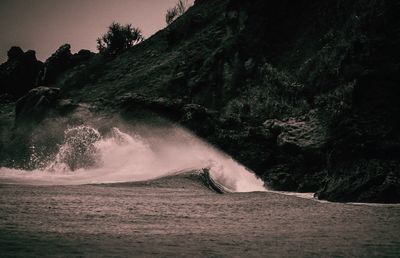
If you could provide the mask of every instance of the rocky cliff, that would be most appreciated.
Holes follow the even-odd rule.
[[[44,85],[60,88],[58,103],[50,105],[53,114],[62,115],[83,103],[90,106],[94,113],[118,113],[126,119],[134,119],[144,112],[150,112],[180,123],[223,150],[256,172],[270,187],[280,190],[317,192],[318,198],[336,201],[400,202],[400,101],[400,65],[399,20],[396,16],[400,8],[399,2],[385,0],[337,0],[317,1],[311,0],[289,1],[197,0],[194,6],[169,26],[142,43],[114,57],[90,55],[84,60],[69,65],[42,81]],[[2,128],[11,128],[10,113],[4,112]],[[10,151],[3,147],[3,158]],[[7,111],[11,104],[1,108]]]

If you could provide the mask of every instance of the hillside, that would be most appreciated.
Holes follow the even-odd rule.
[[[38,107],[34,97],[26,98],[17,110],[15,127],[13,109],[15,98],[4,97],[0,122],[2,141],[0,165],[18,164],[29,156],[29,133],[39,126],[44,117],[64,117],[84,108],[99,116],[117,114],[128,122],[159,116],[183,125],[250,168],[265,181],[268,186],[277,190],[317,192],[319,198],[335,201],[400,202],[400,84],[400,29],[398,15],[400,4],[394,1],[360,0],[294,1],[197,0],[195,5],[173,23],[142,43],[114,57],[108,57],[86,53],[71,55],[68,48],[61,49],[59,53],[67,53],[65,60],[74,60],[58,69],[49,80],[41,80],[42,85],[60,88],[59,95],[51,97],[43,109],[29,110]]]

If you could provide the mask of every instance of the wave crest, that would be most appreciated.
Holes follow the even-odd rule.
[[[53,156],[48,156],[48,161],[39,160],[37,169],[30,171],[18,170],[7,168],[0,168],[0,180],[10,183],[59,185],[130,182],[149,180],[187,171],[200,170],[208,171],[211,185],[217,186],[221,191],[232,192],[264,191],[263,182],[243,166],[230,157],[214,148],[181,128],[177,128],[165,130],[158,130],[152,133],[147,130],[147,136],[143,137],[136,133],[126,133],[115,127],[102,136],[97,129],[89,126],[84,125],[65,129],[63,143],[59,145],[58,152]],[[34,154],[38,157],[42,156]]]

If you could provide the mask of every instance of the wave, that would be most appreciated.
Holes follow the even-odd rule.
[[[144,181],[130,182],[117,183],[101,184],[103,185],[113,187],[135,187],[158,188],[170,188],[175,189],[180,188],[197,189],[199,188],[221,194],[234,192],[234,190],[230,189],[213,179],[210,173],[208,167],[203,169],[190,171],[180,171],[176,173],[171,175]]]
[[[143,181],[166,177],[189,171],[201,171],[200,175],[204,178],[202,182],[215,192],[241,192],[266,191],[263,181],[256,177],[253,173],[224,153],[218,150],[181,128],[174,127],[154,130],[149,128],[143,135],[133,132],[123,132],[116,126],[103,135],[95,128],[85,125],[65,129],[63,141],[54,155],[45,155],[33,152],[31,162],[36,163],[36,168],[30,171],[11,168],[0,168],[0,182],[11,184],[46,185],[70,185],[133,182]]]

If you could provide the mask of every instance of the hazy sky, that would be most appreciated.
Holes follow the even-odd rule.
[[[166,10],[174,5],[178,0],[0,0],[0,64],[7,60],[7,50],[13,45],[21,46],[24,51],[31,49],[36,50],[37,58],[43,61],[49,57],[59,46],[65,43],[71,44],[74,53],[82,49],[89,49],[96,52],[96,39],[107,31],[107,26],[114,21],[122,23],[131,23],[135,26],[140,28],[146,38],[165,26],[165,16]]]

